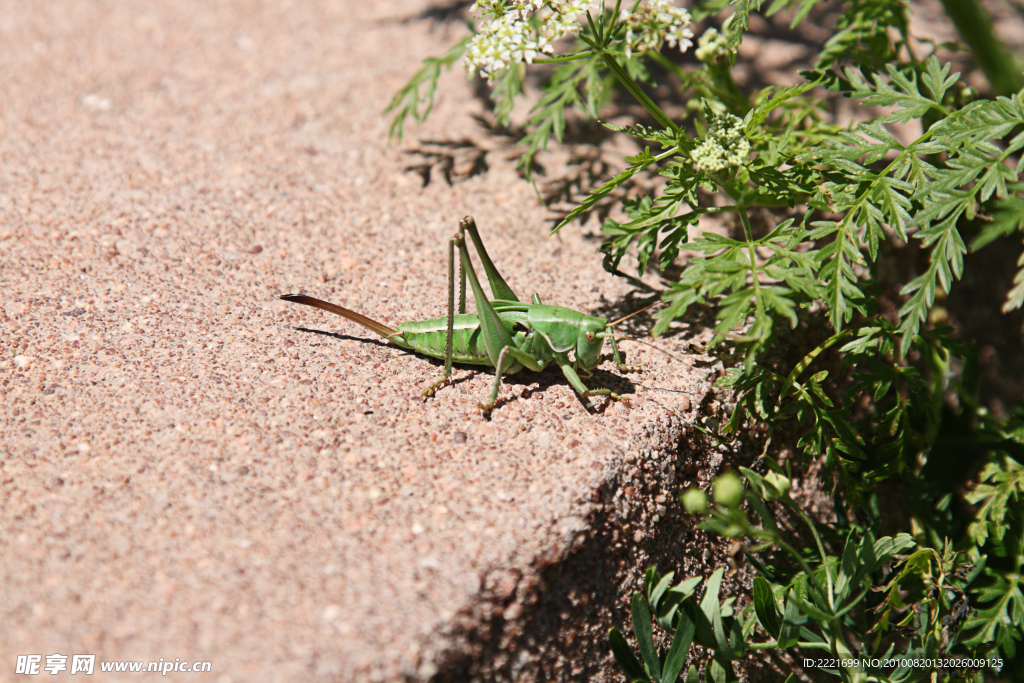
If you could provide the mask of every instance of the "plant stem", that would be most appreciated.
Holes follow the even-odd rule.
[[[1003,42],[996,35],[990,17],[977,0],[941,0],[947,14],[956,26],[963,41],[970,47],[974,57],[997,95],[1009,96],[1024,89],[1024,77],[1021,60],[1007,49]]]
[[[737,208],[743,226],[748,248],[752,282],[756,303],[759,309],[764,310],[756,262],[756,251],[753,243],[752,230],[746,210],[745,204],[739,203]]]
[[[797,513],[806,524],[812,533],[821,557],[827,580],[828,586],[828,590],[826,596],[834,613],[835,609],[833,591],[833,577],[829,565],[828,558],[819,535],[813,523],[796,503],[788,496],[782,499],[787,505]]]
[[[790,389],[796,387],[796,379],[820,354],[839,341],[844,339],[852,334],[852,329],[848,329],[834,335],[806,355],[793,369],[785,379],[785,385],[780,392],[776,406],[777,410]]]
[[[617,62],[611,54],[603,52],[602,57],[606,65],[612,73],[653,117],[664,127],[674,132],[678,132],[678,126],[647,96],[636,82]]]
[[[706,88],[710,84],[711,94],[721,100],[730,112],[742,116],[750,109],[750,103],[733,78],[729,67],[723,66],[706,65],[704,72],[706,76],[703,80]],[[660,52],[652,50],[646,53],[647,57],[675,75],[681,80],[684,85],[694,80],[694,76],[673,62]],[[692,74],[700,74],[699,71]]]
[[[589,49],[580,52],[548,58],[533,58],[533,64],[553,64],[574,61],[593,54],[594,50]]]

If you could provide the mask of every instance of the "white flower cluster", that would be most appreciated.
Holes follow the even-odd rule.
[[[622,10],[619,18],[628,26],[625,38],[625,51],[627,58],[631,57],[633,52],[643,52],[660,49],[662,42],[667,42],[672,47],[678,47],[682,52],[693,45],[691,38],[695,37],[690,29],[691,17],[687,10],[672,5],[670,0],[646,0],[633,12]]]
[[[715,172],[742,165],[747,161],[751,150],[750,142],[745,138],[743,120],[729,113],[718,115],[709,112],[709,130],[703,142],[690,154],[694,164],[704,171]]]
[[[577,16],[588,10],[591,3],[587,0],[513,0],[509,3],[498,0],[477,0],[473,8],[481,11],[487,19],[470,43],[465,59],[466,68],[471,72],[476,70],[492,84],[498,73],[517,63],[531,63],[538,55],[554,53],[553,43],[567,34],[577,35],[581,29]],[[530,24],[530,16],[541,12],[539,28],[535,30]]]

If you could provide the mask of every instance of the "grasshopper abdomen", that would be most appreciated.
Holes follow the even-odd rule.
[[[480,329],[478,316],[474,314],[461,314],[454,316],[452,340],[452,360],[459,363],[479,365],[491,365]],[[434,358],[445,359],[448,322],[447,317],[418,321],[408,321],[401,323],[398,327],[399,332],[410,349]]]

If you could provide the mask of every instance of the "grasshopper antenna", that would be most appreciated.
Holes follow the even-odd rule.
[[[671,358],[679,362],[683,362],[682,359],[653,344],[639,338],[611,335],[616,339],[633,341],[657,350]]]
[[[631,318],[655,306],[665,303],[663,300],[659,300],[620,319],[608,324],[607,327],[610,328],[615,326],[622,322]]]

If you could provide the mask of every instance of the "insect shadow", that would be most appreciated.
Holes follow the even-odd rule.
[[[543,393],[551,387],[565,385],[564,375],[553,364],[540,373],[521,373],[503,376],[503,384],[524,387],[522,392],[502,397],[496,402],[495,407],[530,398],[535,393]],[[609,371],[594,369],[589,379],[601,380],[602,385],[623,396],[636,394],[635,385],[625,378]],[[615,402],[611,400],[600,401],[596,400],[603,397],[583,397],[573,391],[575,398],[586,413],[592,415],[603,413]],[[484,416],[489,422],[492,416],[488,413]]]
[[[357,337],[308,328],[297,327],[292,329],[297,331],[325,336],[344,341],[356,341],[362,343],[375,345],[379,347],[393,349],[397,348],[392,344],[374,339],[369,338]]]
[[[427,358],[413,352],[402,349],[390,343],[370,338],[358,337],[308,328],[298,327],[293,329],[297,331],[320,335],[344,341],[354,341],[377,346],[382,348],[399,351],[403,354],[427,360],[433,365],[443,368],[443,362],[432,358]],[[469,371],[473,374],[463,376],[450,382],[452,386],[472,378],[479,371],[479,367],[454,363],[454,367]]]

